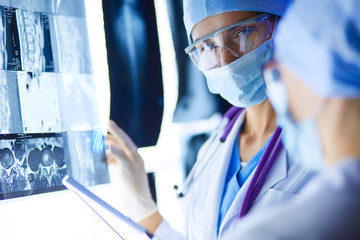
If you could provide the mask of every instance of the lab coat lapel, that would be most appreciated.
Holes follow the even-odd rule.
[[[287,174],[287,167],[286,151],[282,150],[273,167],[270,171],[269,175],[264,185],[259,193],[258,198],[264,194],[273,186],[282,180],[286,178]],[[224,218],[220,228],[219,237],[222,231],[226,224],[239,214],[240,210],[242,204],[247,190],[249,186],[251,180],[256,170],[256,167],[249,177],[240,189],[238,193]]]
[[[208,233],[203,236],[209,236],[205,239],[212,239],[211,236],[217,236],[217,224],[219,212],[220,202],[223,194],[224,184],[229,164],[235,139],[238,135],[239,128],[244,119],[245,115],[245,110],[239,117],[235,123],[226,140],[223,144],[223,147],[213,156],[216,163],[213,167],[213,173],[215,173],[211,179],[213,180],[208,184],[213,184],[214,187],[210,187],[208,197],[212,203],[205,211],[207,215],[206,221],[209,221],[210,227],[211,228],[203,229]]]
[[[288,167],[286,155],[286,151],[287,150],[283,149],[276,160],[273,167],[272,168],[269,173],[268,179],[267,179],[258,196],[259,197],[266,193],[268,190],[279,182],[287,177],[287,169]]]
[[[223,229],[231,219],[237,217],[240,211],[241,205],[243,202],[245,195],[250,183],[250,179],[253,177],[255,170],[254,170],[246,181],[240,189],[232,203],[229,209],[224,218],[220,227],[219,236],[220,236]]]

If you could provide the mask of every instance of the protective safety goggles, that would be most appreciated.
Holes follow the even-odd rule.
[[[218,30],[204,37],[197,40],[186,48],[185,51],[190,57],[198,69],[203,70],[207,70],[226,65],[223,61],[224,54],[230,54],[234,59],[239,58],[244,55],[253,50],[272,37],[273,27],[277,20],[275,16],[265,13],[257,16],[256,17],[241,21]]]

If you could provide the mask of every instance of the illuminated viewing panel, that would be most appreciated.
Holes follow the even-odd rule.
[[[109,183],[109,177],[107,168],[105,150],[101,130],[100,117],[95,80],[93,73],[84,1],[67,1],[37,1],[31,4],[24,1],[15,1],[7,6],[5,1],[0,1],[0,113],[1,117],[0,122],[0,200],[65,189],[60,180],[67,174],[71,176],[79,182],[87,186]]]

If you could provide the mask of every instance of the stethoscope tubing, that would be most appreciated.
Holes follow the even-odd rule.
[[[187,177],[188,181],[185,181],[183,185],[182,190],[177,193],[177,197],[180,198],[184,197],[187,193],[189,191],[190,187],[192,184],[197,178],[197,177],[201,175],[201,174],[204,170],[209,161],[207,161],[202,167],[196,176],[195,177],[195,172],[191,173],[189,173],[189,176]],[[213,157],[213,156],[219,148],[222,143],[220,143],[211,154],[209,157],[209,159]],[[174,186],[175,190],[177,190],[177,185]],[[191,177],[190,175],[191,174]]]
[[[197,176],[201,175],[201,174],[207,165],[209,161],[217,151],[223,143],[219,139],[219,143],[214,150],[211,151],[211,154],[205,154],[208,153],[212,145],[212,144],[217,138],[219,134],[219,130],[223,129],[224,125],[228,126],[230,123],[228,118],[223,118],[223,119],[220,125],[217,130],[216,134],[214,134],[212,138],[208,139],[209,143],[207,147],[204,152],[204,155],[200,158],[204,160],[207,156],[207,161],[202,166],[199,171],[195,171],[199,169],[198,168],[197,165],[194,165],[187,177],[182,185],[181,191],[177,185],[174,186],[174,188],[177,192],[177,197],[180,198],[184,197],[188,191],[193,181],[196,180]],[[197,161],[197,163],[203,161]]]
[[[268,175],[280,153],[283,148],[282,142],[280,137],[282,130],[280,127],[277,127],[257,167],[249,185],[244,198],[243,203],[240,209],[239,218],[240,218],[246,215],[252,206],[261,189],[265,183]]]
[[[181,191],[177,185],[174,186],[174,188],[177,192],[177,197],[180,198],[184,197],[188,191],[193,181],[202,173],[209,161],[217,151],[221,145],[225,142],[230,132],[236,121],[240,115],[245,109],[233,106],[225,113],[219,126],[216,131],[216,134],[213,135],[212,139],[209,139],[210,143],[208,145],[207,149],[205,149],[205,153],[209,151],[212,144],[216,140],[220,133],[221,129],[225,128],[225,129],[219,140],[219,143],[216,148],[212,151],[210,155],[204,154],[201,158],[203,159],[208,156],[207,160],[195,176],[196,170],[198,168],[195,164],[182,185]],[[196,162],[201,162],[200,160]]]

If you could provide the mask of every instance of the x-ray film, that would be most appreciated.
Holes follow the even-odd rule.
[[[18,72],[18,83],[21,107],[21,113],[23,124],[23,133],[30,133],[53,132],[61,132],[62,130],[61,126],[60,111],[58,100],[57,89],[56,74],[47,73],[43,73],[40,75],[24,72]]]
[[[8,71],[0,70],[0,117],[1,115],[0,122],[0,134],[18,133],[22,133],[23,132],[20,103],[19,98],[17,79],[17,72]]]
[[[6,54],[6,39],[5,24],[6,20],[5,16],[5,12],[3,8],[3,7],[0,6],[0,69],[6,69],[6,61],[7,63]]]
[[[7,6],[12,6],[12,7],[26,10],[34,12],[38,12],[51,14],[58,15],[78,17],[85,18],[85,5],[83,0],[24,0],[0,0],[0,5]]]
[[[44,44],[43,49],[44,67],[45,72],[54,72],[55,70],[54,65],[54,61],[52,51],[52,46],[51,42],[50,29],[49,16],[46,14],[40,14],[42,27],[43,33]]]
[[[34,12],[49,13],[55,13],[56,9],[56,4],[59,0],[25,0],[27,1],[21,0],[8,0],[9,2],[11,1],[11,6],[14,8],[21,9]],[[1,2],[5,0],[0,0],[0,5],[8,6],[6,5],[8,4],[2,4]],[[73,1],[75,0],[70,0]]]
[[[18,27],[17,25],[16,10],[15,8],[7,7],[3,7],[3,13],[5,17],[5,32],[4,30],[6,41],[6,46],[5,44],[6,50],[6,69],[15,71],[18,70],[22,70],[21,67],[21,53],[19,35]]]
[[[49,23],[48,15],[35,12],[28,11],[20,9],[16,9],[17,24],[18,26],[21,51],[21,56],[22,70],[33,73],[38,74],[41,72],[54,72],[54,65],[51,47]]]
[[[103,144],[100,148],[94,149],[94,135],[97,131],[93,130],[91,131],[71,132],[67,132],[67,146],[69,153],[71,157],[71,162],[68,167],[68,174],[85,186],[89,186],[106,183],[110,181],[108,173],[105,152],[105,145]]]
[[[57,72],[66,73],[71,73],[75,74],[80,73],[92,73],[92,68],[88,42],[88,37],[86,20],[83,18],[72,17],[57,15],[49,17],[51,33],[53,33],[52,36],[55,36],[50,40],[57,43],[56,48],[53,44],[53,54],[56,62],[58,62],[58,68]]]
[[[87,187],[110,182],[106,160],[104,138],[100,129],[100,120],[94,76],[93,76],[84,1],[80,0],[49,1],[45,0],[14,0],[8,1],[0,0],[0,158],[0,200],[65,189],[60,180],[66,173]]]
[[[95,97],[96,95],[96,90],[93,75],[85,74],[57,74],[57,86],[63,131],[88,131],[99,127],[99,115],[97,111],[98,105]]]
[[[16,134],[0,135],[0,177],[1,181],[0,192],[0,199],[30,195],[30,194],[47,192],[55,190],[62,189],[61,179],[66,175],[66,171],[68,158],[64,149],[64,139],[63,134],[53,134]]]

